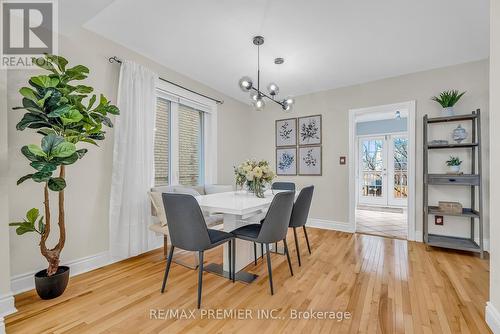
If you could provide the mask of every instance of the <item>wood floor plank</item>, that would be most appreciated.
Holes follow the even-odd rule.
[[[196,311],[197,272],[173,263],[165,294],[160,294],[160,289],[165,263],[161,249],[71,278],[67,291],[59,298],[47,301],[40,300],[33,290],[16,296],[17,313],[6,317],[7,333],[262,333],[490,333],[484,319],[484,308],[488,297],[489,261],[467,253],[459,253],[427,247],[420,243],[360,234],[353,234],[309,228],[312,254],[308,254],[304,237],[299,233],[302,266],[298,267],[297,255],[291,234],[289,243],[294,274],[291,278],[285,256],[271,254],[275,295],[270,296],[266,260],[259,260],[256,266],[252,263],[245,269],[258,275],[258,279],[251,284],[235,283],[209,273],[204,273],[202,311]],[[194,310],[195,319],[151,319],[150,314],[159,310],[177,310],[187,312]],[[348,312],[350,319],[311,319],[309,311]],[[206,262],[222,262],[222,252],[220,248],[206,252]],[[272,310],[277,319],[258,318],[258,310]],[[213,319],[207,316],[206,312],[225,311],[232,314]],[[233,317],[237,310],[250,312],[252,319]],[[292,319],[291,314],[296,311],[304,312],[301,319]]]

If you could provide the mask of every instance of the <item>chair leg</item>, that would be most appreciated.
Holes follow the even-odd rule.
[[[264,246],[265,245],[261,244],[261,257],[263,260],[264,250]]]
[[[284,245],[284,249],[287,259],[291,275],[292,276],[294,275],[293,272],[292,266],[289,254],[287,243],[286,239],[283,239]]]
[[[229,240],[228,245],[228,266],[229,271],[228,275],[230,280],[232,279],[232,240]]]
[[[272,272],[271,260],[269,250],[269,244],[265,243],[266,248],[266,252],[268,269],[269,278],[271,293],[272,296],[274,293],[273,287]]]
[[[199,253],[199,268],[198,287],[198,299],[197,306],[199,310],[201,306],[202,287],[202,283],[203,267],[203,257],[204,253],[205,252],[201,251]]]
[[[164,257],[167,258],[168,258],[168,238],[165,234],[164,236],[163,241],[163,247]]]
[[[293,231],[294,235],[296,249],[298,258],[298,263],[300,267],[301,265],[300,252],[298,242],[297,236],[296,229],[297,228],[293,227]]]
[[[164,275],[163,284],[162,283],[161,293],[164,293],[169,272],[171,263],[172,261],[174,251],[174,247],[172,244],[168,257],[166,267]]]
[[[303,229],[305,236],[308,249],[309,254],[311,254],[311,251],[309,242],[307,233],[305,225],[304,224]]]
[[[257,265],[257,247],[255,242],[253,243],[254,245],[254,265]]]
[[[236,248],[236,239],[233,239],[232,256],[232,269],[233,271],[232,278],[233,284],[235,281],[235,277],[236,273],[235,266]]]
[[[278,253],[277,247],[278,249],[278,244],[279,243],[275,242],[275,250],[274,248],[275,253]]]

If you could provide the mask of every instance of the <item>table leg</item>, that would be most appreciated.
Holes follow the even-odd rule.
[[[253,247],[253,243],[240,239],[236,239],[236,254],[235,265],[236,273],[235,280],[249,283],[259,276],[243,271],[242,269],[251,263],[253,263],[254,258]],[[223,265],[212,263],[205,266],[205,271],[211,272],[225,277],[229,278],[229,271],[228,254],[229,248],[226,242],[223,246]],[[223,231],[229,232],[237,228],[248,224],[248,222],[241,221],[237,216],[229,214],[224,214]]]

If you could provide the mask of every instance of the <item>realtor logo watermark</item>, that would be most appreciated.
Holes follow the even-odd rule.
[[[57,0],[33,0],[29,1],[11,0],[2,0],[0,17],[2,22],[1,27],[1,59],[0,68],[5,69],[30,69],[34,67],[32,58],[37,58],[45,54],[57,54],[58,41],[57,38],[57,23],[58,19],[57,12]]]

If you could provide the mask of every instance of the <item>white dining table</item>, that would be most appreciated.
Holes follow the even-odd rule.
[[[223,230],[228,232],[245,225],[259,222],[259,218],[263,218],[262,214],[270,205],[275,195],[269,190],[264,193],[264,198],[260,198],[246,191],[239,191],[219,193],[197,196],[196,198],[202,210],[209,213],[223,213]],[[249,283],[258,276],[241,270],[254,261],[254,252],[253,243],[245,240],[237,239],[236,244],[236,257],[235,261],[236,275],[237,280]],[[210,263],[205,266],[206,271],[214,273],[228,277],[228,271],[229,267],[228,258],[228,245],[224,244],[224,249],[223,264]],[[260,255],[260,247],[258,247],[258,255]]]

